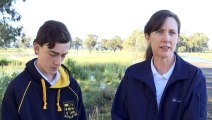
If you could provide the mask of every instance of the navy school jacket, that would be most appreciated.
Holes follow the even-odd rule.
[[[34,65],[34,61],[37,59],[33,59],[26,64],[25,70],[21,73],[13,80],[12,80],[7,89],[2,103],[2,119],[5,120],[87,120],[86,115],[82,99],[82,95],[79,84],[77,82],[70,74],[69,70],[63,65],[59,69],[61,76],[60,80],[56,84],[52,86],[39,74]]]
[[[111,109],[112,120],[207,120],[207,98],[206,81],[204,76],[200,69],[186,62],[176,54],[176,61],[174,70],[166,86],[160,102],[159,109],[158,107],[156,97],[156,89],[154,83],[153,77],[150,64],[151,60],[144,61],[133,65],[129,67],[126,71],[125,75],[118,88],[113,102],[112,111]]]

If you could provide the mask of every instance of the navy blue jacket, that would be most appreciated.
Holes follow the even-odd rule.
[[[60,80],[56,84],[52,86],[39,74],[34,65],[34,61],[37,59],[33,59],[26,64],[25,70],[21,73],[13,80],[12,80],[7,89],[2,103],[2,119],[5,120],[86,120],[86,115],[83,103],[82,98],[80,87],[76,80],[71,76],[69,71],[66,67],[62,65],[59,69],[61,76]]]
[[[164,90],[158,110],[158,107],[156,97],[156,90],[151,69],[151,64],[150,66],[151,61],[150,59],[133,65],[129,67],[126,71],[125,75],[118,88],[113,102],[112,111],[111,109],[112,120],[207,120],[207,98],[206,81],[204,76],[200,69],[188,63],[181,58],[176,54],[176,61],[174,70]]]

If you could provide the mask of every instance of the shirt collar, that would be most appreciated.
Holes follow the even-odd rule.
[[[154,66],[153,61],[153,56],[151,59],[151,69],[154,77],[155,74],[159,74]]]
[[[37,63],[37,59],[34,63],[36,69],[44,79],[50,83],[52,85],[54,85],[59,79],[61,75],[59,71],[57,70],[56,74],[53,80],[51,81],[49,81],[47,77],[40,71],[36,64]]]
[[[160,76],[163,77],[164,77],[168,80],[173,72],[176,60],[175,60],[174,64],[172,66],[168,71],[168,72]],[[160,75],[156,69],[153,63],[153,56],[151,59],[151,68],[153,76],[157,74]]]

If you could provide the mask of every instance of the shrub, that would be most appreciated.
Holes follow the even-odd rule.
[[[121,79],[122,79],[125,69],[128,66],[117,63],[101,63],[77,64],[77,62],[72,59],[66,59],[65,64],[71,71],[74,77],[78,80],[82,90],[84,103],[85,105],[86,111],[88,115],[89,119],[93,120],[97,119],[101,120],[110,119],[110,112],[112,104],[113,99],[117,88]]]
[[[2,59],[0,59],[0,66],[3,66],[1,67],[6,66],[10,63],[12,62],[4,58]]]
[[[178,48],[178,52],[179,52],[181,53],[186,52],[186,47],[184,46],[182,46]]]
[[[0,77],[0,99],[1,105],[2,103],[2,99],[3,101],[4,94],[7,88],[7,87],[12,79],[14,79],[14,77],[18,74],[16,73],[10,74],[12,75],[2,73]],[[2,105],[0,107],[0,115],[1,113],[1,107]],[[0,120],[1,120],[1,114],[0,116]]]

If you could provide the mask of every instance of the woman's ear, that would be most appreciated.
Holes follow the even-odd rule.
[[[145,37],[148,43],[150,44],[151,43],[150,39],[150,35],[146,34],[145,33]]]

